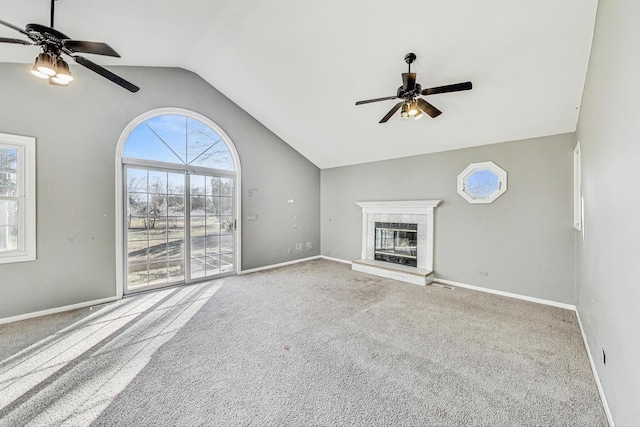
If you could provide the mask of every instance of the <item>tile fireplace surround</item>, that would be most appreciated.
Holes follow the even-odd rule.
[[[430,284],[433,280],[434,220],[434,209],[441,204],[442,200],[413,200],[409,201],[382,201],[356,202],[362,209],[362,248],[361,259],[352,261],[352,269],[361,272],[424,286]],[[375,241],[375,222],[417,223],[417,267],[410,267],[399,264],[374,260]]]

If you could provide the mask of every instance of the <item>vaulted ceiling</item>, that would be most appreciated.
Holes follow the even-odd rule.
[[[402,2],[371,0],[182,0],[178,1],[156,0],[61,0],[56,3],[56,28],[75,39],[107,42],[123,56],[119,59],[86,56],[105,66],[113,65],[182,67],[197,73],[320,168],[340,166],[575,131],[578,117],[598,0],[406,0]],[[377,123],[397,101],[354,106],[358,100],[394,95],[408,66],[402,58],[410,51],[418,56],[411,68],[424,88],[472,80],[474,90],[427,96],[428,101],[444,113],[435,119],[401,120],[398,113],[385,124]],[[7,2],[0,10],[0,19],[21,26],[32,22],[49,25],[49,0],[23,0]],[[0,44],[0,62],[32,63],[38,48]],[[0,36],[17,38],[21,36],[2,26]],[[114,85],[113,91],[124,90]]]

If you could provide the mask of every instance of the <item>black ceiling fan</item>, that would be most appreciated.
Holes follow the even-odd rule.
[[[54,28],[55,0],[51,0],[50,16],[51,20],[50,27],[34,23],[26,25],[24,30],[6,21],[0,20],[0,24],[19,32],[30,40],[0,37],[0,42],[18,44],[29,46],[39,46],[41,52],[36,59],[32,72],[36,76],[48,80],[52,84],[66,87],[73,78],[69,70],[68,64],[62,58],[63,53],[74,59],[77,63],[106,78],[116,84],[132,92],[137,92],[139,87],[84,57],[77,55],[77,53],[85,53],[115,57],[121,57],[118,53],[106,43],[74,40]]]
[[[420,95],[424,96],[443,93],[472,90],[472,82],[466,82],[424,89],[423,90],[421,85],[416,83],[416,73],[411,73],[411,65],[416,59],[415,53],[408,53],[404,58],[409,67],[408,72],[402,74],[403,85],[399,87],[395,96],[391,96],[373,99],[359,101],[354,105],[359,105],[376,102],[397,99],[401,99],[378,123],[385,123],[401,108],[401,118],[413,117],[417,119],[421,117],[423,112],[434,118],[440,115],[442,112],[432,105],[420,97]]]

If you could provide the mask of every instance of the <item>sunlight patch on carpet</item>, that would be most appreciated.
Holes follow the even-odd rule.
[[[218,290],[222,284],[204,284],[177,289],[170,289],[126,299],[118,303],[107,306],[77,323],[5,360],[0,363],[0,418],[9,424],[13,421],[35,425],[89,425],[135,377],[148,363],[158,348],[173,337],[202,307]]]

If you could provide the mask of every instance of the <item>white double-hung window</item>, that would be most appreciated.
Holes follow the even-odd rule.
[[[36,199],[35,184],[35,138],[0,133],[0,263],[36,260],[36,226],[35,203]]]

